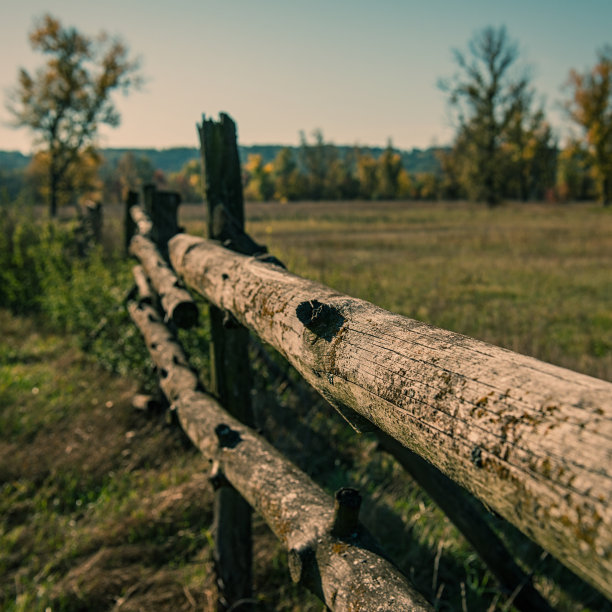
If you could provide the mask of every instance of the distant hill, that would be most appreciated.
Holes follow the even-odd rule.
[[[148,157],[154,167],[161,170],[165,173],[177,172],[190,160],[199,159],[199,152],[198,148],[180,147],[163,149],[145,148],[111,148],[103,149],[102,153],[112,167],[125,153],[130,152],[138,156]],[[426,149],[413,149],[409,151],[400,151],[404,167],[409,173],[432,172],[437,173],[441,171],[437,155],[441,148],[428,148]],[[239,146],[239,154],[244,163],[250,154],[260,154],[264,163],[272,162],[283,145],[251,145],[249,146]],[[0,151],[0,171],[9,171],[20,170],[26,167],[31,158],[17,151]],[[361,147],[361,150],[377,157],[384,151],[384,147]],[[336,146],[342,156],[349,151],[355,150],[353,146],[340,145]],[[297,153],[299,146],[291,147]]]
[[[30,160],[30,156],[27,156],[18,151],[0,151],[0,171],[6,171],[21,170],[27,166]]]
[[[143,157],[147,157],[155,168],[161,170],[165,173],[177,172],[189,161],[193,159],[199,159],[199,151],[197,148],[181,147],[174,147],[165,149],[143,148],[107,148],[101,150],[102,154],[111,166],[117,163],[120,158],[126,153],[131,153],[136,156]]]

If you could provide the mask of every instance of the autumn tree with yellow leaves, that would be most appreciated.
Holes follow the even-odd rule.
[[[566,105],[569,115],[582,129],[592,175],[595,182],[600,201],[605,205],[609,205],[612,197],[612,47],[608,46],[598,53],[598,62],[591,70],[583,73],[571,70],[568,85],[572,91],[572,96]]]
[[[9,95],[8,110],[12,113],[14,126],[30,128],[35,137],[35,143],[45,155],[36,157],[36,163],[46,165],[48,201],[51,216],[55,216],[61,199],[74,195],[78,187],[71,179],[78,167],[83,165],[83,155],[88,156],[95,146],[99,127],[102,123],[116,128],[120,122],[120,116],[111,98],[112,93],[118,90],[125,93],[139,84],[138,61],[129,58],[127,48],[122,41],[102,33],[96,37],[90,37],[82,34],[72,27],[65,27],[55,18],[48,14],[40,19],[29,36],[32,48],[48,57],[46,63],[33,74],[22,68],[19,72],[17,85]]]

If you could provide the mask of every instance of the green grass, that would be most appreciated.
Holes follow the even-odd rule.
[[[44,319],[23,318],[0,310],[0,427],[0,609],[9,611],[56,610],[107,610],[119,606],[127,610],[167,610],[214,609],[215,589],[211,547],[213,493],[207,479],[209,464],[162,414],[143,414],[131,408],[131,398],[139,388],[139,381],[112,374],[79,348],[79,337],[40,330]],[[255,518],[256,590],[261,609],[320,610],[314,598],[290,582],[286,557],[261,519]]]
[[[609,267],[612,256],[612,210],[581,204],[562,206],[512,204],[493,210],[470,204],[347,203],[253,204],[248,207],[248,231],[294,272],[390,310],[600,378],[612,380],[612,289]],[[328,465],[318,476],[330,491],[347,483],[367,492],[365,518],[380,536],[395,560],[433,601],[441,587],[440,609],[461,609],[465,600],[470,610],[485,609],[495,601],[503,607],[493,579],[450,523],[388,458],[381,457],[368,437],[355,437],[329,408],[319,407],[320,412],[307,411],[302,418],[322,436],[333,439],[332,447],[352,448],[348,461],[333,469]],[[527,572],[535,569],[540,588],[559,609],[597,609],[606,605],[550,559],[539,561],[540,551],[524,539],[494,523]],[[185,212],[185,222],[193,233],[203,233],[203,225],[194,210]],[[442,551],[435,581],[433,568],[438,551]],[[312,468],[306,455],[300,459],[303,469]],[[564,585],[570,592],[562,592],[555,583]]]
[[[70,255],[69,223],[48,234],[32,231],[32,221],[14,215],[2,226],[4,278],[9,279],[12,293],[1,294],[5,309],[0,316],[0,610],[151,609],[213,609],[214,587],[211,556],[212,493],[206,479],[208,464],[161,415],[142,415],[129,406],[134,391],[154,386],[143,344],[122,307],[131,264],[120,255],[122,209],[106,211],[105,247],[79,262]],[[609,267],[612,256],[612,212],[592,205],[508,205],[493,211],[467,204],[348,203],[249,204],[247,228],[293,271],[391,310],[612,381],[612,289]],[[336,412],[309,392],[263,376],[266,370],[256,363],[257,383],[254,399],[260,428],[278,447],[331,493],[341,486],[357,486],[364,496],[363,519],[381,540],[395,561],[440,610],[504,609],[494,580],[448,520],[390,457],[380,452],[369,436],[356,436]],[[260,610],[321,610],[321,603],[290,582],[285,555],[259,517],[255,522],[255,590]],[[539,549],[488,516],[528,572],[535,568],[536,582],[559,610],[611,609],[607,604],[549,558],[541,562]],[[208,373],[205,330],[181,335],[205,379]],[[203,233],[203,207],[184,206],[181,220],[192,233]],[[7,238],[12,226],[27,236],[14,247]],[[31,316],[20,315],[25,299]]]
[[[612,285],[609,274],[612,257],[612,211],[592,204],[557,206],[512,204],[493,210],[470,204],[345,203],[300,205],[253,205],[248,230],[295,272],[353,296],[363,298],[389,310],[607,380],[612,380]]]

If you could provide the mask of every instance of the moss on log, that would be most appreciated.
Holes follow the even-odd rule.
[[[227,250],[214,243],[180,233],[169,242],[170,260],[184,282],[217,306],[229,311],[241,322],[282,353],[311,384],[333,405],[354,410],[463,486],[605,594],[612,598],[612,384],[567,370],[398,315],[291,274],[280,268]]]
[[[198,309],[189,292],[182,287],[175,273],[162,257],[159,251],[151,239],[145,236],[138,234],[132,238],[130,245],[130,253],[139,260],[160,299],[162,307],[168,319],[181,328],[189,328],[196,324],[198,317]]]
[[[142,333],[161,377],[160,385],[177,413],[180,423],[191,439],[214,466],[211,479],[215,487],[229,483],[260,513],[288,551],[292,578],[319,596],[331,610],[346,611],[433,610],[427,602],[395,567],[381,555],[371,536],[361,524],[353,522],[351,532],[333,536],[332,529],[339,521],[333,500],[317,485],[259,435],[226,412],[213,397],[199,390],[198,380],[189,368],[183,351],[154,308],[143,302],[130,302],[129,307],[130,314]]]

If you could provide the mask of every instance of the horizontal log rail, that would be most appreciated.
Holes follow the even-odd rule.
[[[224,310],[283,354],[302,376],[358,428],[367,420],[434,465],[512,523],[610,598],[612,595],[612,384],[567,370],[395,314],[291,274],[281,268],[230,251],[213,242],[180,233],[169,241],[169,255],[174,268],[187,285]]]
[[[190,368],[180,345],[152,306],[144,301],[132,301],[127,305],[131,316],[143,335],[151,356],[161,376],[161,386],[176,413],[183,428],[194,443],[213,464],[212,486],[225,486],[228,482],[260,513],[288,551],[292,580],[301,583],[317,595],[333,610],[432,610],[430,606],[399,571],[380,554],[372,538],[357,518],[359,500],[354,491],[345,489],[336,494],[336,505],[324,491],[250,428],[242,424],[221,407],[214,398],[201,390],[201,384]]]
[[[139,259],[146,274],[160,298],[163,309],[167,315],[168,319],[181,328],[189,328],[197,324],[198,314],[198,309],[189,292],[182,287],[175,273],[162,257],[154,242],[145,235],[137,234],[132,238],[129,249],[131,253]],[[137,275],[136,282],[141,280]],[[137,210],[138,206],[132,208]]]

